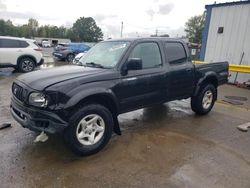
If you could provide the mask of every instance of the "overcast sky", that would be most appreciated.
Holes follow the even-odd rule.
[[[70,27],[74,23],[76,19],[83,16],[86,17],[92,16],[96,21],[98,26],[100,26],[104,34],[104,38],[110,37],[115,38],[120,37],[120,31],[121,23],[123,20],[124,26],[123,37],[147,36],[155,33],[157,28],[159,34],[168,34],[172,37],[180,36],[184,35],[184,25],[188,18],[192,16],[202,14],[205,9],[205,5],[214,3],[214,0],[136,0],[87,0],[83,1],[77,0],[64,1],[60,0],[0,0],[0,18],[12,20],[14,24],[22,24],[27,23],[28,18],[34,18],[38,20],[40,25],[48,24],[53,25]],[[226,2],[221,0],[216,3]]]

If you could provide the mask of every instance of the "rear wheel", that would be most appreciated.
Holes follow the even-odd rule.
[[[103,106],[98,104],[90,104],[75,112],[70,119],[69,123],[69,127],[65,130],[64,135],[64,140],[71,150],[75,153],[79,155],[84,156],[90,155],[98,152],[107,144],[111,137],[113,129],[113,117],[109,110]]]
[[[216,88],[211,84],[206,85],[208,86],[203,86],[198,95],[191,98],[191,107],[192,109],[195,113],[200,115],[204,115],[210,112],[214,105],[214,104],[216,97],[217,91],[216,93]]]
[[[24,72],[30,72],[34,70],[35,66],[35,62],[32,58],[28,58],[29,57],[25,58],[22,58],[19,62],[18,67],[19,71]]]
[[[73,54],[68,54],[67,57],[67,61],[69,62],[73,62],[75,55]]]

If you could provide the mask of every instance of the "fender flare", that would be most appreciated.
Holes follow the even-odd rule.
[[[111,112],[113,117],[114,122],[114,126],[113,130],[116,134],[121,135],[121,132],[117,116],[118,116],[119,110],[119,105],[118,100],[114,93],[109,88],[108,90],[104,88],[93,88],[95,89],[84,90],[78,93],[72,97],[71,98],[66,104],[64,108],[64,109],[68,109],[75,106],[89,97],[94,96],[98,96],[98,95],[107,97],[112,100],[113,104],[115,104],[115,114],[114,111]]]
[[[115,106],[118,111],[119,108],[118,101],[114,93],[109,89],[108,90],[104,88],[94,88],[92,89],[84,90],[71,97],[70,99],[65,105],[64,109],[67,109],[76,105],[80,102],[82,101],[88,97],[96,95],[102,95],[108,97],[113,100],[113,102],[117,105]]]
[[[17,58],[17,66],[19,66],[19,61],[23,58],[30,58],[34,60],[35,61],[35,65],[37,65],[37,63],[38,63],[36,59],[33,55],[28,54],[24,54],[20,56]]]
[[[215,72],[210,71],[206,73],[205,74],[202,78],[201,78],[198,80],[194,94],[194,96],[197,96],[198,92],[199,92],[202,85],[205,81],[211,79],[215,79],[217,83],[218,86],[218,80],[217,76]]]

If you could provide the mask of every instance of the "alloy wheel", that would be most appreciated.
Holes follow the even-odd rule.
[[[92,115],[88,115],[82,118],[78,124],[76,131],[76,135],[79,142],[84,145],[93,145],[100,141],[104,134],[105,128],[105,123],[102,117],[96,114],[90,114]]]
[[[209,109],[213,102],[213,95],[212,91],[208,90],[209,91],[206,91],[203,97],[202,104],[203,108],[205,109]]]

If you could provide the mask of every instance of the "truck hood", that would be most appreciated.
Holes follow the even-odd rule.
[[[65,65],[67,66],[63,66],[50,69],[44,69],[24,74],[18,77],[17,80],[21,82],[29,87],[39,91],[41,91],[50,86],[58,83],[61,82],[72,79],[81,77],[85,77],[89,75],[96,74],[97,74],[106,70],[104,69],[103,69],[87,67],[72,65]]]

